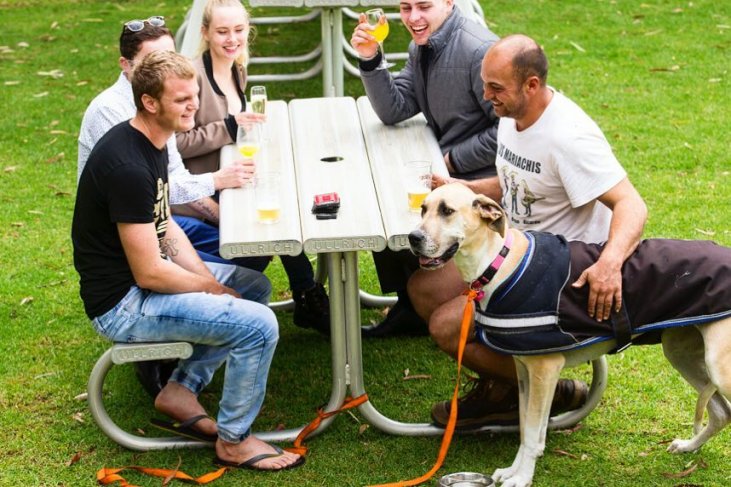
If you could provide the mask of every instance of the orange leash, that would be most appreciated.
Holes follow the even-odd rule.
[[[226,468],[221,468],[216,471],[211,472],[197,478],[194,478],[178,470],[151,468],[136,466],[128,466],[120,468],[102,468],[97,473],[97,482],[102,485],[107,485],[115,482],[119,482],[121,487],[136,487],[125,480],[119,473],[124,470],[134,470],[152,476],[168,479],[176,479],[199,485],[203,485],[211,482],[222,476],[228,469]]]
[[[479,292],[471,289],[463,293],[467,295],[467,302],[464,309],[460,332],[460,335],[457,360],[457,378],[452,398],[451,399],[450,416],[444,433],[437,459],[433,467],[427,472],[420,477],[408,480],[370,486],[371,487],[406,487],[419,485],[431,479],[434,475],[441,467],[448,452],[455,428],[457,419],[458,405],[458,398],[460,386],[460,377],[463,355],[472,321],[474,301]]]
[[[339,413],[347,409],[350,409],[359,406],[368,400],[367,394],[363,394],[355,398],[346,397],[342,407],[336,410],[325,412],[320,407],[317,412],[317,417],[302,430],[295,440],[292,447],[285,448],[286,451],[306,456],[309,448],[303,444],[304,439],[317,429],[323,420]]]

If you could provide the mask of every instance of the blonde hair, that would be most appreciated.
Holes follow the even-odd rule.
[[[173,51],[162,50],[150,52],[135,66],[130,80],[132,87],[135,105],[138,110],[145,110],[142,101],[142,96],[146,94],[159,101],[164,91],[164,83],[169,78],[176,78],[186,80],[195,79],[196,71],[189,59],[182,55]]]
[[[242,54],[234,60],[236,63],[242,66],[247,66],[250,58],[249,51],[249,46],[251,34],[251,30],[250,17],[248,12],[240,0],[208,0],[204,8],[202,19],[202,29],[208,30],[210,25],[214,10],[218,7],[240,7],[244,13],[246,24],[246,42]],[[200,55],[209,49],[209,42],[202,35],[199,50]]]

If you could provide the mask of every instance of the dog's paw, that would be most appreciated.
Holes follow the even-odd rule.
[[[492,478],[496,483],[500,483],[504,487],[529,487],[532,483],[532,476],[521,474],[517,468],[512,466],[507,468],[498,469],[493,473]]]
[[[530,487],[532,484],[532,477],[527,477],[520,475],[516,475],[506,479],[501,483],[502,487]]]
[[[674,454],[683,453],[688,453],[696,451],[698,448],[693,440],[676,439],[671,442],[672,443],[668,446],[667,451]]]

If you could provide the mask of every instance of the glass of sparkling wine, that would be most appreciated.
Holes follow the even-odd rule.
[[[431,161],[408,161],[404,163],[404,177],[405,187],[408,198],[408,207],[411,212],[421,212],[421,206],[424,200],[431,190]]]
[[[281,210],[280,201],[280,184],[281,178],[279,172],[264,172],[257,174],[254,188],[255,202],[257,221],[264,224],[273,224],[279,222]]]
[[[243,158],[250,159],[261,150],[262,129],[262,123],[249,122],[238,126],[236,145]]]
[[[377,69],[387,69],[393,66],[393,64],[387,62],[383,46],[383,42],[389,34],[389,26],[386,15],[382,8],[376,8],[365,11],[367,23],[374,28],[370,33],[374,36],[379,45],[382,57],[380,64]]]

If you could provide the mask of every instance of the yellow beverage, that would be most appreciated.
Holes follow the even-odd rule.
[[[428,188],[424,187],[413,187],[408,190],[408,200],[409,210],[413,212],[421,212],[421,207],[426,197],[430,192]]]
[[[242,156],[249,158],[253,157],[260,149],[259,145],[255,144],[244,144],[237,147]]]
[[[252,111],[255,113],[264,114],[266,109],[267,95],[252,95],[251,103],[252,107]]]
[[[257,218],[259,222],[269,224],[278,222],[280,218],[280,207],[257,207]]]
[[[386,39],[389,33],[389,27],[388,22],[381,23],[379,22],[376,26],[371,32],[371,35],[373,35],[377,42],[381,43]]]

